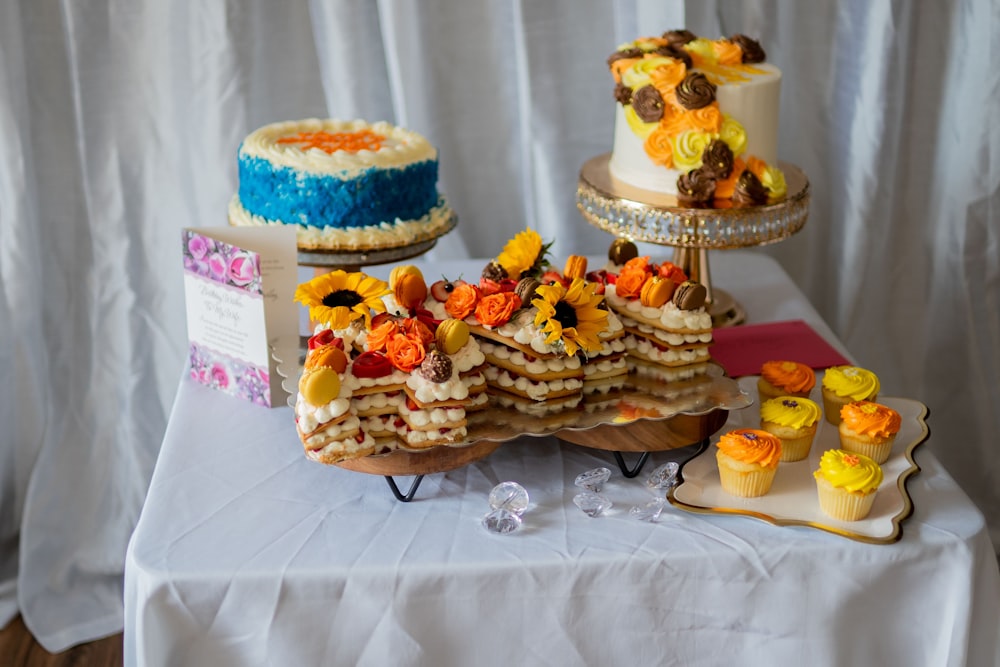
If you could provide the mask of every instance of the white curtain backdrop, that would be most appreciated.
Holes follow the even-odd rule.
[[[711,38],[741,32],[757,37],[783,73],[780,157],[804,169],[813,187],[810,220],[798,236],[759,251],[772,254],[784,265],[862,365],[878,371],[886,394],[916,398],[929,405],[933,450],[987,516],[996,544],[1000,544],[1000,87],[1000,4],[990,0],[915,3],[883,0],[768,1],[592,0],[322,0],[273,3],[208,0],[27,0],[0,4],[0,595],[0,626],[18,613],[51,652],[122,629],[122,564],[187,356],[179,230],[185,226],[226,225],[227,202],[237,187],[235,152],[242,137],[265,122],[314,116],[389,120],[424,133],[440,148],[441,187],[460,216],[459,226],[431,252],[437,256],[492,256],[512,234],[528,225],[553,240],[555,255],[603,253],[611,238],[584,222],[573,205],[578,169],[588,158],[611,150],[613,99],[605,59],[621,41],[682,26]]]

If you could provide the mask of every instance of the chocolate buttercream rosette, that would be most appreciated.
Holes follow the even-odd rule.
[[[705,149],[702,155],[702,167],[709,175],[718,180],[722,180],[729,177],[733,169],[735,157],[731,148],[723,141],[719,139],[713,139]]]
[[[632,107],[638,117],[645,123],[656,123],[662,118],[664,111],[664,102],[662,97],[658,90],[651,85],[645,85],[634,91],[632,98]]]
[[[766,203],[768,199],[768,191],[757,176],[747,168],[740,175],[737,181],[732,199],[735,202],[745,205],[757,205]]]
[[[697,35],[690,31],[685,29],[680,30],[671,30],[663,33],[662,38],[667,42],[669,46],[679,49],[688,43],[697,39]]]
[[[729,40],[739,46],[742,52],[742,63],[747,64],[752,64],[765,62],[766,55],[759,42],[743,34],[734,34]]]
[[[706,206],[711,203],[714,198],[716,187],[716,181],[703,166],[682,174],[677,181],[678,198],[683,204],[694,206]]]
[[[696,110],[710,105],[716,98],[716,86],[703,74],[699,72],[692,72],[687,74],[675,90],[676,99],[680,105],[689,110]]]

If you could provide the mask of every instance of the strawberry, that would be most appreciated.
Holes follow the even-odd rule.
[[[311,350],[331,344],[335,345],[342,350],[344,349],[343,340],[339,337],[334,336],[332,329],[324,329],[308,339],[308,349]]]
[[[372,351],[365,351],[356,358],[351,366],[351,371],[354,376],[360,378],[376,378],[383,377],[392,373],[392,365],[386,356],[378,352]]]
[[[430,293],[435,300],[441,303],[447,301],[448,297],[454,289],[454,284],[451,282],[443,279],[432,283],[429,289]]]
[[[558,271],[550,270],[542,274],[541,278],[538,280],[544,285],[549,285],[558,283],[568,288],[568,282]]]

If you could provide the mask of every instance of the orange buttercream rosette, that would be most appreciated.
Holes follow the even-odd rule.
[[[464,319],[473,313],[481,296],[480,290],[472,284],[468,283],[455,287],[445,303],[445,310],[452,318],[459,319]]]
[[[676,87],[682,82],[686,75],[687,71],[686,65],[681,60],[673,60],[673,61],[657,68],[649,73],[650,82],[665,99],[672,94]]]
[[[841,420],[851,431],[877,439],[884,439],[897,434],[901,427],[901,417],[899,413],[884,405],[869,401],[860,401],[846,404],[841,410]]]
[[[781,454],[781,442],[778,437],[768,432],[757,429],[738,429],[726,433],[721,436],[717,445],[719,450],[728,456],[744,463],[755,463],[764,467],[773,468],[777,467]]]
[[[739,177],[746,168],[745,162],[740,158],[735,158],[732,169],[728,178],[716,181],[715,198],[726,200],[733,196],[737,182]]]
[[[718,64],[730,66],[742,64],[743,50],[735,43],[726,39],[721,39],[712,41],[712,49],[717,59]]]
[[[767,361],[762,365],[761,376],[769,383],[775,387],[781,388],[792,392],[807,393],[812,390],[815,385],[815,373],[808,365],[792,361]]]
[[[640,58],[621,58],[611,63],[610,70],[616,83],[621,83],[622,74],[640,60]]]
[[[475,317],[480,323],[492,327],[500,326],[508,322],[516,311],[521,305],[521,298],[512,292],[499,292],[480,299],[475,309]]]
[[[673,168],[673,150],[672,135],[666,130],[662,126],[658,126],[648,135],[644,143],[644,149],[647,155],[653,163],[659,165],[669,168]]]

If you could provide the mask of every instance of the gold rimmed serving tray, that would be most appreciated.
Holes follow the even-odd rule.
[[[760,498],[739,498],[725,493],[721,488],[714,447],[710,447],[684,464],[681,470],[683,481],[667,495],[672,505],[686,511],[705,514],[746,516],[779,526],[802,526],[821,530],[855,540],[875,544],[892,544],[902,537],[902,522],[912,514],[913,503],[906,487],[907,480],[920,470],[913,457],[914,450],[928,439],[927,406],[913,399],[881,396],[877,401],[901,413],[902,425],[889,459],[882,465],[884,479],[868,518],[854,522],[838,521],[823,514],[819,508],[815,481],[812,473],[817,469],[820,456],[826,450],[840,448],[837,428],[822,418],[808,458],[800,462],[781,462],[770,493]],[[732,414],[724,429],[759,428],[759,409]],[[756,398],[756,375],[740,379],[740,384]],[[815,400],[822,405],[817,388]]]

